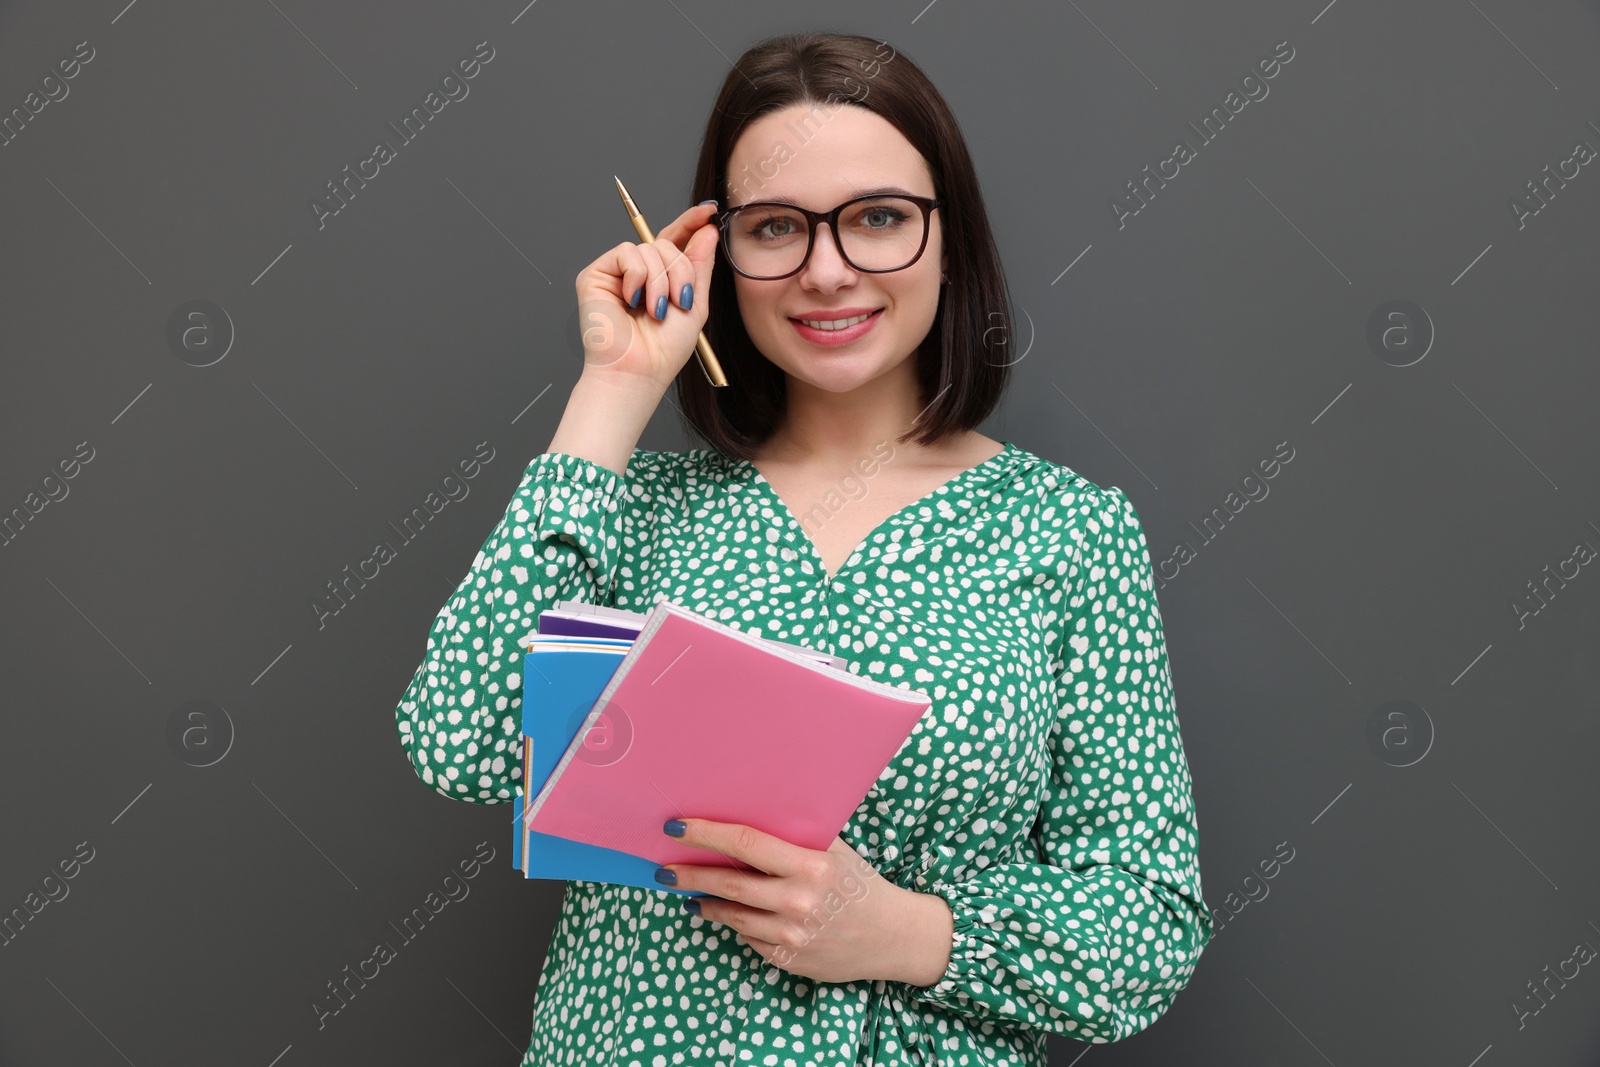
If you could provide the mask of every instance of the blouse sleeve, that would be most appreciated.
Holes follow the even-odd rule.
[[[1037,861],[993,865],[958,883],[936,881],[923,890],[944,897],[954,916],[953,948],[946,973],[932,986],[909,988],[913,998],[972,1019],[1037,1029],[1095,1043],[1123,1040],[1154,1023],[1186,985],[1214,928],[1202,898],[1195,809],[1179,729],[1150,559],[1136,510],[1121,488],[1112,487],[1090,513],[1067,584],[1070,589],[1054,680],[1058,713],[1051,730],[1049,774],[1030,838]]]
[[[547,451],[531,461],[501,521],[484,543],[469,571],[432,622],[423,658],[396,710],[399,738],[419,778],[441,795],[476,804],[511,803],[520,789],[522,639],[536,628],[539,613],[559,600],[571,599],[611,606],[615,600],[613,586],[620,557],[637,553],[654,517],[653,470],[662,453],[634,451],[626,477],[580,456]]]

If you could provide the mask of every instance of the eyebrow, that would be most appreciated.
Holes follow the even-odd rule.
[[[922,194],[915,194],[901,187],[889,185],[876,187],[859,191],[852,195],[849,199],[853,199],[864,196],[894,194],[909,196],[916,196]],[[793,197],[779,196],[758,197],[746,203],[782,203],[797,207],[802,206]],[[747,205],[730,205],[730,207],[738,207]]]

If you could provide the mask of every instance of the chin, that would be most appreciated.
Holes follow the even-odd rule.
[[[788,353],[784,361],[778,365],[788,376],[819,390],[834,393],[849,393],[882,376],[893,368],[894,364],[875,357],[871,353],[849,354],[822,352]]]

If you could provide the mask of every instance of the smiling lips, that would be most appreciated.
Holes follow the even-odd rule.
[[[843,329],[867,317],[878,309],[862,307],[847,307],[836,309],[821,309],[809,310],[792,318],[818,329]]]
[[[852,308],[807,310],[802,316],[789,318],[797,332],[805,339],[815,344],[830,346],[847,344],[868,333],[876,323],[882,308]]]

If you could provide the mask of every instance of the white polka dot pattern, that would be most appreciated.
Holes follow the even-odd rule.
[[[1202,898],[1196,820],[1147,546],[1131,500],[1007,442],[1003,450],[880,523],[831,579],[797,520],[752,464],[709,450],[634,452],[625,477],[580,457],[550,452],[533,459],[504,517],[433,624],[423,660],[395,713],[400,738],[420,779],[445,796],[481,804],[508,804],[519,792],[521,638],[554,600],[577,599],[643,611],[663,596],[738,628],[840,654],[855,672],[930,695],[932,704],[840,835],[890,881],[944,898],[955,918],[949,967],[930,987],[875,980],[823,984],[783,970],[736,941],[730,928],[684,912],[674,893],[570,881],[539,983],[526,1065],[908,1065],[1045,1064],[1046,1032],[1095,1043],[1122,1040],[1155,1022],[1187,983],[1214,928]]]

